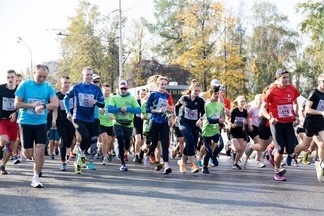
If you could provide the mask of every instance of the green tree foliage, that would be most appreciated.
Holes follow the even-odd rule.
[[[319,1],[316,2],[311,0],[306,1],[308,2],[297,4],[297,11],[301,12],[306,14],[306,19],[303,20],[300,26],[303,33],[310,35],[311,43],[307,46],[303,55],[299,62],[298,70],[302,73],[305,80],[305,88],[304,90],[307,94],[316,84],[317,76],[324,71],[324,12],[324,7],[323,2]]]
[[[96,26],[99,22],[98,18],[99,14],[97,6],[92,6],[89,2],[81,1],[76,11],[77,12],[75,16],[70,18],[70,25],[68,26],[66,35],[62,39],[62,45],[63,53],[66,54],[59,64],[59,68],[60,74],[65,74],[70,76],[73,82],[77,82],[81,81],[81,72],[84,67],[88,66],[92,67],[96,70],[100,71],[103,61],[103,49],[100,38],[98,34],[96,34]]]
[[[294,56],[296,56],[296,47],[294,38],[297,34],[286,27],[287,17],[279,14],[275,5],[268,2],[257,2],[253,8],[254,13],[253,15],[254,25],[252,31],[252,35],[249,39],[248,46],[250,70],[253,81],[251,86],[251,90],[256,93],[260,93],[265,86],[273,82],[276,70],[284,66],[288,67],[292,61]]]
[[[62,58],[59,63],[59,76],[64,75],[69,75],[72,81],[76,83],[81,81],[81,72],[83,68],[89,66],[93,68],[95,73],[100,74],[102,82],[107,82],[114,86],[118,85],[119,64],[118,57],[119,50],[118,42],[119,38],[118,34],[119,24],[118,16],[110,18],[109,16],[104,17],[100,14],[96,5],[91,5],[89,2],[82,0],[76,10],[76,15],[69,18],[70,24],[66,30],[66,34],[62,34],[61,42],[63,53]],[[126,21],[123,18],[123,23]]]
[[[154,0],[154,6],[155,10],[154,15],[156,20],[155,24],[146,21],[146,25],[150,33],[151,33],[155,36],[158,36],[160,40],[152,49],[159,57],[163,56],[167,62],[173,62],[178,55],[183,52],[184,47],[182,45],[183,37],[183,31],[182,33],[184,18],[179,18],[178,13],[181,12],[187,3],[187,0]]]

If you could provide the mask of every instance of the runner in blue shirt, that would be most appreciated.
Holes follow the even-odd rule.
[[[28,80],[23,82],[19,85],[15,94],[15,107],[22,110],[19,117],[20,129],[22,136],[21,142],[24,148],[24,155],[28,158],[34,157],[34,174],[31,186],[37,188],[43,187],[39,180],[39,175],[41,172],[43,166],[45,153],[45,146],[47,139],[47,109],[52,110],[58,108],[58,100],[53,87],[49,83],[45,81],[48,75],[49,71],[48,67],[45,65],[37,65],[33,75],[33,80]],[[34,152],[34,141],[36,150]]]
[[[78,158],[75,163],[75,171],[77,174],[81,174],[81,167],[86,167],[85,161],[85,157],[84,153],[86,149],[88,149],[90,142],[91,144],[91,151],[97,151],[97,146],[98,132],[99,131],[95,130],[94,117],[95,106],[102,108],[104,107],[104,97],[102,93],[100,88],[92,83],[93,79],[93,68],[87,67],[82,70],[83,82],[73,86],[66,95],[64,99],[64,104],[67,114],[67,118],[72,121],[76,129],[77,133],[76,132],[77,144],[76,149],[78,149]],[[70,111],[69,99],[74,97],[74,102],[73,117]],[[88,167],[89,169],[93,169],[93,167]]]

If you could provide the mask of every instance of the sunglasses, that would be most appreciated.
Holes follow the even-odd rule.
[[[93,83],[100,83],[100,81],[93,81]]]
[[[120,90],[126,91],[128,89],[126,88],[120,88]]]

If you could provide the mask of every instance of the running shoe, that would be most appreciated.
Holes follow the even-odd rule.
[[[96,168],[94,164],[92,163],[94,162],[89,162],[87,165],[87,169],[90,170],[96,170]]]
[[[286,181],[286,177],[277,173],[275,173],[274,178],[276,181]]]
[[[5,168],[5,166],[1,166],[1,175],[8,175],[8,173]]]
[[[218,160],[216,156],[212,156],[211,159],[212,164],[213,164],[216,168],[219,164]]]
[[[179,169],[181,173],[185,173],[186,171],[186,165],[182,160],[178,160],[177,162],[179,166]]]
[[[163,163],[159,163],[155,168],[156,171],[161,171],[159,170],[163,169],[164,166]]]
[[[145,156],[144,159],[144,168],[149,168],[150,164],[150,157],[149,156]]]
[[[13,160],[13,164],[19,164],[20,162],[19,158],[17,157],[19,156],[14,156]]]
[[[173,171],[172,170],[168,163],[165,163],[164,174],[169,174]]]
[[[136,155],[135,156],[133,160],[136,164],[137,163],[141,164],[142,162],[142,160],[138,157],[140,156]]]
[[[51,160],[54,160],[55,158],[54,154],[51,154],[50,157]]]
[[[120,168],[120,171],[128,171],[128,169],[126,165],[127,164],[122,164]]]
[[[103,162],[102,160],[102,165],[107,165],[108,164],[108,160],[107,157],[104,157]]]
[[[59,149],[57,148],[55,148],[55,155],[59,155]]]
[[[199,169],[197,165],[195,164],[197,163],[191,163],[191,173],[198,173],[199,171]]]
[[[324,161],[318,162],[320,161],[315,161],[315,166],[317,177],[317,178],[320,182],[324,182]]]
[[[260,168],[265,168],[266,167],[265,163],[261,160],[259,161],[257,161],[257,166]]]
[[[291,155],[288,155],[286,159],[286,164],[289,166],[291,166],[293,158]]]
[[[67,165],[66,163],[62,163],[60,170],[61,171],[66,171]]]
[[[286,173],[286,169],[285,168],[281,168],[279,169],[275,169],[275,173],[280,174],[278,175],[282,176]]]
[[[124,156],[124,160],[126,161],[130,160],[128,158],[128,155],[126,153]]]
[[[237,164],[233,164],[232,168],[234,169],[241,170],[241,167],[236,163]]]
[[[309,160],[307,152],[306,154],[305,152],[302,158],[302,163],[306,165],[309,165],[310,164],[310,160]]]
[[[207,166],[205,166],[201,169],[204,171],[201,171],[205,174],[209,174],[210,173]]]
[[[77,174],[81,174],[81,167],[76,160],[74,163],[74,172]]]
[[[109,163],[112,162],[113,155],[112,154],[108,154],[108,161]]]
[[[39,178],[40,177],[33,177],[32,181],[31,186],[35,188],[43,188],[42,182],[41,184]]]
[[[80,160],[79,166],[80,164],[81,168],[86,168],[86,160],[85,156],[81,157],[77,160]]]

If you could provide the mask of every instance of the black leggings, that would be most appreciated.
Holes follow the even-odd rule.
[[[132,134],[133,128],[131,128],[119,125],[114,125],[114,132],[116,137],[118,141],[119,154],[121,162],[121,164],[125,164],[124,156],[125,152],[125,150],[128,150],[130,146],[130,142]]]
[[[71,122],[61,122],[57,121],[57,127],[59,135],[61,139],[60,148],[61,160],[64,161],[66,160],[66,149],[71,147],[72,143],[75,133],[75,129]]]
[[[155,123],[151,122],[150,127],[150,136],[151,134],[152,145],[149,146],[149,150],[147,153],[147,155],[151,155],[157,146],[159,140],[160,138],[162,149],[162,154],[163,160],[164,162],[168,162],[169,158],[169,153],[168,149],[169,143],[169,127],[168,122],[162,123],[163,124],[157,123]]]
[[[215,134],[214,136],[210,137],[203,137],[203,141],[206,149],[206,155],[205,155],[203,164],[204,166],[208,166],[209,159],[213,156],[215,157],[221,152],[224,147],[223,139],[222,138],[220,134]],[[217,145],[214,151],[212,150],[211,143],[212,139]]]
[[[91,139],[92,137],[96,137],[99,135],[95,132],[98,131],[94,128],[95,126],[94,122],[85,122],[80,120],[74,119],[75,122],[78,126],[77,130],[80,134],[82,138],[80,145],[81,150],[84,151],[90,147]]]

